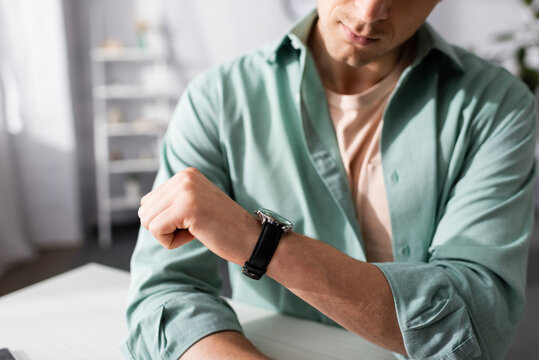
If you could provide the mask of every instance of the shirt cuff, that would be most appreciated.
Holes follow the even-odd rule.
[[[474,332],[472,322],[465,303],[441,269],[431,264],[419,263],[376,263],[375,265],[384,273],[390,285],[393,294],[399,325],[407,352],[410,359],[435,359],[452,360],[474,358],[481,355],[481,349]],[[425,273],[430,274],[426,278]],[[402,360],[406,358],[399,356]]]
[[[155,358],[176,360],[194,344],[203,338],[211,334],[222,331],[231,330],[242,332],[242,329],[233,310],[224,299],[211,297],[200,294],[179,294],[177,299],[170,300],[149,313],[132,325],[126,341],[122,344],[121,349],[127,359]]]

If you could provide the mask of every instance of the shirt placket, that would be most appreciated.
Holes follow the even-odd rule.
[[[355,207],[348,180],[340,155],[337,141],[331,121],[323,87],[313,60],[304,50],[301,55],[301,71],[302,77],[299,90],[301,116],[305,142],[312,162],[317,172],[335,201],[352,229],[349,235],[354,238],[356,246],[353,256],[361,260],[366,260],[365,255],[363,240],[355,212]]]

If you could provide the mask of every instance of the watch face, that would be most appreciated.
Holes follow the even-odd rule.
[[[267,221],[276,225],[282,226],[283,230],[286,232],[292,229],[293,225],[290,221],[275,212],[271,210],[261,208],[254,212],[256,213],[263,223]]]

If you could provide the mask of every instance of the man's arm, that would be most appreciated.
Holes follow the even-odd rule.
[[[208,350],[220,343],[213,343],[207,347],[191,346],[204,338],[202,344],[210,344],[211,339],[228,334],[222,346],[234,338],[243,338],[230,344],[229,354],[236,350],[234,358],[248,355],[253,359],[253,348],[240,333],[241,327],[233,310],[220,296],[222,281],[219,272],[220,259],[197,240],[173,252],[164,249],[146,229],[141,228],[131,262],[131,283],[127,311],[128,337],[121,347],[125,357],[132,359],[168,359],[175,360],[188,349],[196,355],[196,350]],[[208,74],[212,82],[200,78],[191,83],[181,99],[165,136],[160,158],[160,168],[155,181],[154,190],[170,181],[174,174],[189,166],[196,165],[221,191],[230,192],[230,186],[219,144],[216,120],[218,111],[212,102],[220,98],[208,84],[213,85],[214,74]],[[200,356],[197,358],[220,358],[220,356]],[[202,83],[211,88],[201,90]]]
[[[316,240],[291,232],[281,243],[268,269],[267,275],[273,278],[319,310],[349,330],[374,343],[395,352],[406,354],[395,311],[392,293],[385,277],[376,266],[352,259],[336,249]],[[210,335],[193,345],[181,358],[183,360],[209,358],[230,359],[268,359],[256,350],[242,334],[235,332],[221,332]],[[358,289],[374,289],[366,291]]]
[[[233,331],[225,331],[213,334],[206,337],[197,342],[191,347],[181,356],[181,360],[217,359],[228,360],[269,360],[269,358],[260,353],[241,333]]]
[[[376,266],[352,258],[338,250],[320,241],[293,232],[284,236],[268,269],[267,275],[273,278],[342,326],[376,344],[395,352],[406,354],[395,311],[393,297],[386,278]],[[201,240],[208,249],[226,260],[242,265],[250,256],[262,227],[257,219],[229,198],[196,169],[190,168],[175,175],[170,181],[143,197],[139,214],[142,226],[148,229],[163,246],[170,249],[181,247],[196,238]]]
[[[523,308],[523,286],[527,244],[531,230],[534,163],[534,104],[529,96],[509,99],[504,113],[483,128],[480,120],[472,124],[472,144],[442,214],[430,248],[428,261],[423,263],[368,264],[351,258],[319,241],[292,233],[284,237],[268,270],[269,275],[344,327],[388,349],[417,358],[448,356],[454,359],[503,354],[506,350]],[[170,180],[161,191],[149,193],[144,199],[139,213],[143,224],[167,249],[182,246],[196,237],[213,253],[241,266],[249,257],[260,231],[257,220],[215,187],[198,171],[188,168]]]
[[[374,265],[354,259],[334,248],[320,241],[293,232],[281,242],[268,268],[267,274],[324,314],[348,330],[375,344],[394,352],[406,355],[405,349],[396,314],[392,292],[384,274]]]

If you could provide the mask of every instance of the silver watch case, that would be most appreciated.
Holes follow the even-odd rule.
[[[283,231],[283,235],[292,230],[293,226],[292,222],[283,217],[275,212],[268,209],[260,208],[254,212],[258,217],[262,224],[269,223],[281,227],[282,231]]]

